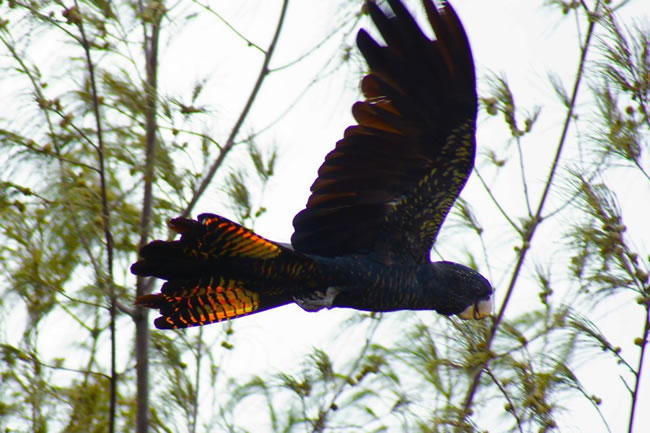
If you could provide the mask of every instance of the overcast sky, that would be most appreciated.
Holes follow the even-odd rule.
[[[353,123],[349,107],[360,97],[354,73],[362,71],[355,62],[337,70],[340,38],[334,38],[313,56],[295,66],[272,74],[266,81],[243,129],[243,135],[270,124],[294,101],[298,103],[291,112],[257,139],[260,145],[276,144],[279,151],[277,170],[259,203],[269,210],[255,225],[256,232],[272,240],[288,242],[293,230],[291,220],[304,206],[319,166],[347,126]],[[557,141],[564,113],[549,84],[548,72],[558,74],[569,88],[578,63],[579,43],[574,15],[560,16],[556,11],[544,6],[544,0],[457,0],[452,2],[468,33],[478,71],[480,93],[487,91],[486,76],[492,73],[504,74],[522,107],[544,107],[533,139],[526,142],[526,151],[534,156],[528,169],[531,192],[536,201],[546,176],[549,151]],[[161,46],[160,93],[181,96],[190,94],[194,80],[208,78],[204,98],[214,109],[204,129],[223,142],[243,106],[261,65],[262,55],[233,34],[216,19],[205,14],[192,26],[177,25],[176,39]],[[337,310],[306,313],[296,306],[289,306],[236,320],[237,349],[234,358],[221,367],[240,378],[294,369],[314,347],[325,347],[334,360],[346,359],[346,347],[360,337],[352,333],[334,338],[340,322],[351,315],[347,310]],[[352,2],[293,0],[271,69],[282,66],[306,52],[346,16]],[[596,359],[581,359],[580,377],[590,392],[603,398],[602,410],[614,433],[626,429],[630,401],[612,362]],[[212,7],[248,38],[266,49],[280,11],[280,0],[217,0]],[[622,346],[635,365],[639,353],[631,343],[630,328],[637,335],[641,327],[641,308],[617,299],[594,313],[593,320],[604,324],[614,343]],[[650,229],[647,225],[650,193],[646,184],[629,186],[626,195],[620,197],[623,209],[639,209],[624,215],[637,247],[647,257],[650,250]],[[606,432],[595,411],[582,401],[565,403],[570,409],[560,422],[561,432]],[[500,121],[480,116],[477,150],[505,148],[506,137]],[[235,218],[225,204],[218,179],[195,209],[194,216],[204,211]],[[488,227],[494,214],[475,175],[462,193],[480,213]],[[647,357],[636,421],[636,433],[650,424],[650,361]],[[455,245],[443,230],[437,248],[448,259],[463,262],[465,250],[476,247]],[[648,25],[649,6],[646,0],[635,0],[621,12],[625,23],[632,17]],[[562,227],[552,225],[533,241],[554,249],[561,241]],[[501,277],[511,264],[497,258],[493,282],[498,291],[505,284]],[[538,298],[536,293],[515,297],[510,312],[514,314],[526,308],[526,298]],[[207,339],[220,332],[220,323],[203,328]],[[329,74],[300,97],[318,72]],[[513,238],[502,240],[510,256]],[[590,110],[586,100],[578,111],[585,114]],[[535,254],[528,258],[528,270],[533,269]],[[419,1],[409,1],[410,8],[419,10]],[[502,189],[511,179],[496,179]],[[381,338],[395,338],[387,328]],[[59,340],[52,341],[52,351],[59,350]],[[231,161],[243,158],[240,152],[233,153]],[[495,227],[495,237],[506,231]],[[363,27],[370,28],[367,18],[362,20]],[[579,29],[584,34],[584,22]]]
[[[571,15],[562,17],[539,1],[503,0],[458,0],[453,3],[468,33],[478,70],[480,91],[486,92],[485,76],[493,72],[506,75],[520,104],[530,109],[537,105],[544,106],[534,141],[526,143],[529,152],[539,152],[541,162],[548,160],[548,149],[555,147],[564,115],[561,104],[554,96],[548,78],[550,70],[561,77],[568,88],[571,84],[577,66],[579,49],[575,18]],[[269,210],[254,227],[259,234],[274,240],[287,242],[293,230],[291,223],[294,214],[303,208],[319,165],[351,122],[350,105],[359,97],[356,85],[350,78],[353,68],[344,68],[310,89],[288,116],[259,138],[259,143],[275,143],[281,152],[276,173],[261,202]],[[207,73],[218,94],[214,96],[218,103],[212,128],[223,136],[234,121],[258,72],[261,56],[216,24],[214,19],[207,19],[206,27],[184,33],[183,38],[168,47],[165,55],[178,60],[178,70],[168,66],[161,76],[161,82],[173,87],[187,85],[187,71],[195,70],[198,78]],[[335,359],[344,359],[344,346],[330,340],[338,322],[350,313],[343,311],[330,311],[308,314],[293,305],[237,320],[237,362],[227,368],[241,369],[241,374],[283,370],[302,359],[297,353],[306,353],[314,346],[326,346]],[[334,47],[341,41],[336,39],[302,65],[269,76],[246,127],[251,131],[271,122],[301,93],[319,68],[332,68],[327,57],[341,55]],[[272,68],[290,61],[310,47],[332,28],[344,14],[337,7],[338,2],[315,2],[293,1]],[[629,399],[618,377],[610,371],[612,363],[584,359],[583,379],[590,391],[604,399],[603,410],[613,431],[624,431],[628,417]],[[216,9],[247,37],[266,48],[281,2],[244,0],[237,2],[218,2]],[[607,305],[606,311],[614,310],[614,317],[593,317],[603,320],[635,362],[637,357],[629,337],[629,329],[640,330],[641,309],[636,306]],[[561,426],[561,431],[606,432],[595,411],[582,402],[576,405],[566,402],[571,409]],[[626,214],[628,224],[635,229],[637,246],[647,253],[650,246],[647,212],[649,200],[645,200],[637,215]],[[498,121],[482,118],[479,125],[478,146],[503,148],[498,141],[507,140]],[[637,431],[650,424],[650,376],[647,364],[642,396],[636,421]],[[194,213],[213,212],[235,217],[219,201],[219,194],[208,194]],[[485,195],[474,175],[463,195],[476,208],[481,208]],[[529,168],[532,194],[537,198],[549,164],[539,164],[539,173],[534,165]],[[624,10],[624,16],[648,20],[648,2],[636,1]],[[550,227],[543,242],[560,243],[561,228]],[[643,194],[650,198],[647,184],[639,190],[631,190],[629,194]],[[186,50],[190,40],[201,55]],[[630,322],[621,323],[620,317],[631,317]],[[219,189],[213,182],[213,192]]]

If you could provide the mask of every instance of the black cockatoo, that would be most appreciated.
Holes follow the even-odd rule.
[[[218,215],[202,214],[195,220],[180,218],[170,220],[169,227],[181,235],[180,241],[153,241],[140,250],[140,259],[130,267],[134,274],[167,280],[160,292],[136,298],[136,304],[161,311],[154,324],[159,328],[182,328],[228,320],[295,302],[309,312],[338,306],[378,312],[401,310],[434,310],[441,314],[480,319],[491,313],[493,288],[478,272],[454,262],[430,262],[430,251],[445,218],[467,180],[474,164],[477,99],[474,63],[466,34],[453,8],[447,2],[439,11],[430,0],[423,0],[427,17],[437,39],[428,39],[400,0],[387,0],[393,12],[390,17],[371,1],[366,7],[387,46],[379,45],[364,29],[358,32],[357,44],[370,69],[360,84],[365,100],[355,103],[351,109],[357,124],[349,127],[320,167],[305,209],[296,214],[291,245],[276,243]]]

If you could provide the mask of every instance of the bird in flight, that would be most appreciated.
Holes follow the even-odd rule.
[[[436,36],[430,41],[400,0],[388,0],[393,14],[384,13],[374,2],[367,3],[368,12],[386,45],[378,43],[362,28],[356,42],[370,69],[360,83],[364,99],[351,107],[356,124],[348,127],[320,167],[305,208],[295,216],[291,245],[270,241],[228,219],[212,214],[200,214],[198,220],[176,218],[169,221],[169,227],[182,236],[176,241],[153,241],[140,250],[140,259],[130,267],[133,274],[166,280],[160,292],[136,298],[137,305],[161,311],[154,323],[159,329],[184,328],[228,320],[295,302],[307,311],[338,307],[379,312],[402,310],[434,310],[443,315],[457,315],[464,319],[483,318],[491,313],[493,289],[486,278],[466,266],[446,261],[430,262],[430,251],[445,218],[474,167],[477,102],[475,70],[469,43],[459,18],[448,2],[440,10],[429,0],[423,0],[427,18]]]

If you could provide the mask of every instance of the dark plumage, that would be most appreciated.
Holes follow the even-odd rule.
[[[356,41],[371,70],[360,83],[366,100],[355,103],[351,110],[358,124],[348,128],[320,168],[305,209],[295,216],[292,248],[267,240],[218,215],[200,214],[198,221],[181,218],[170,220],[170,227],[183,236],[175,242],[155,241],[140,249],[140,260],[130,268],[134,274],[166,279],[160,293],[137,298],[138,305],[159,309],[162,316],[154,322],[159,329],[194,326],[230,319],[297,301],[307,311],[336,307],[349,307],[368,311],[433,310],[446,315],[458,314],[465,318],[482,318],[491,312],[492,287],[480,274],[464,266],[448,262],[430,262],[429,253],[443,222],[474,166],[477,101],[474,66],[469,44],[459,19],[448,2],[439,12],[430,0],[422,0],[437,40],[429,41],[399,0],[388,0],[395,16],[389,17],[373,3],[367,3],[370,15],[387,45],[382,47],[362,29]]]

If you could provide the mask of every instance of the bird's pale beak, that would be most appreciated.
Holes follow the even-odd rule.
[[[492,295],[487,299],[481,300],[475,304],[471,305],[464,310],[457,315],[462,319],[466,320],[477,319],[482,319],[492,314],[493,308]]]

